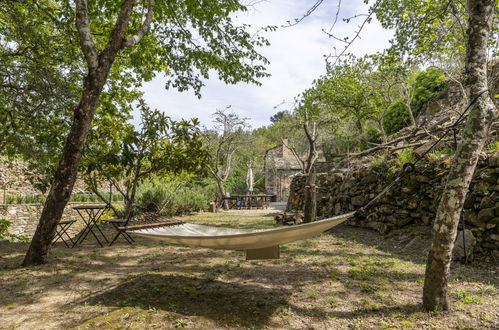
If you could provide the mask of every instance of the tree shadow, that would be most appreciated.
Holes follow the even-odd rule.
[[[403,228],[393,230],[388,233],[383,235],[372,229],[354,226],[344,223],[327,232],[329,234],[335,237],[367,246],[372,247],[387,254],[386,257],[390,257],[411,262],[420,265],[425,265],[431,244],[432,235],[430,226],[415,224],[409,225]],[[451,281],[454,279],[458,280],[463,279],[472,282],[481,282],[487,284],[491,284],[497,287],[499,284],[499,278],[490,272],[491,268],[498,267],[497,259],[490,262],[477,261],[467,264],[461,262],[453,261],[451,265]]]
[[[294,312],[301,315],[322,318],[345,319],[350,320],[358,318],[377,317],[384,317],[395,314],[406,317],[419,313],[424,312],[421,303],[409,303],[409,304],[390,306],[386,306],[374,308],[361,308],[350,311],[332,310],[334,311],[323,311],[312,308],[302,307],[294,305],[291,307]]]
[[[187,316],[196,316],[205,317],[222,324],[243,326],[247,327],[264,325],[279,306],[286,305],[291,292],[283,289],[273,289],[257,285],[238,283],[226,283],[222,281],[174,275],[145,274],[136,276],[112,289],[98,294],[79,302],[83,304],[98,305],[103,305],[111,307],[134,307],[144,309],[154,309],[181,314]]]

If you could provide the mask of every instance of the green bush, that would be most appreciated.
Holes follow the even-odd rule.
[[[368,126],[365,130],[365,131],[360,137],[360,142],[359,140],[361,150],[364,150],[373,147],[373,144],[378,144],[382,142],[382,136],[380,131],[377,127],[373,126]]]
[[[31,194],[17,194],[13,195],[7,195],[6,198],[5,204],[27,204],[42,203],[45,201],[45,197],[41,195]]]
[[[414,95],[410,105],[413,116],[417,116],[425,110],[428,104],[441,98],[448,88],[448,80],[443,71],[435,67],[431,67],[416,76],[413,87],[414,89]],[[410,124],[410,116],[404,99],[399,99],[392,104],[388,109],[383,119],[383,126],[387,134],[390,135],[397,132]]]
[[[8,228],[11,226],[11,222],[8,222],[10,221],[4,219],[0,219],[0,240],[5,240],[13,242],[27,242],[28,240],[29,239],[21,235],[18,235],[12,234],[8,232]]]
[[[149,211],[156,212],[166,215],[179,215],[198,211],[207,208],[209,203],[215,199],[216,191],[212,183],[208,184],[207,182],[199,181],[192,181],[185,178],[177,177],[171,177],[162,179],[155,179],[144,182],[139,188],[137,194],[137,204]]]
[[[190,187],[182,187],[175,196],[173,206],[176,214],[183,214],[200,211],[200,210],[207,209],[208,205],[213,199],[213,195],[210,194],[209,190],[205,189],[200,186],[194,186]]]
[[[435,67],[431,67],[416,76],[414,86],[414,95],[411,104],[411,106],[414,116],[419,115],[426,107],[430,103],[440,98],[447,91],[448,85],[448,79],[443,71]]]
[[[177,189],[175,187],[171,182],[162,182],[164,183],[147,181],[142,184],[139,188],[137,195],[137,204],[149,211],[163,213],[167,211],[172,209],[174,196]]]
[[[403,149],[399,152],[396,161],[397,165],[402,166],[406,163],[414,163],[415,161],[415,157],[414,150],[412,147],[408,147],[410,148]]]
[[[5,204],[41,204],[45,202],[45,197],[41,195],[33,194],[15,194],[13,195],[7,195],[6,198]],[[96,194],[81,194],[76,193],[71,195],[70,202],[103,202]],[[120,194],[112,194],[112,201],[123,201],[123,196]],[[108,198],[110,194],[103,193],[106,198]]]
[[[410,117],[406,106],[403,99],[399,99],[392,104],[387,110],[383,119],[383,126],[387,135],[393,134],[397,132],[410,124]]]

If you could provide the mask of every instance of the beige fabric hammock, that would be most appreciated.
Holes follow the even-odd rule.
[[[286,227],[264,230],[237,229],[184,223],[170,226],[133,230],[128,230],[128,232],[140,236],[166,241],[170,243],[218,249],[241,250],[246,250],[246,260],[259,259],[279,259],[279,245],[307,238],[325,231],[353,217],[354,212],[345,214],[309,223]]]

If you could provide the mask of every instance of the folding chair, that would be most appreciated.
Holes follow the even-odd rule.
[[[117,240],[120,235],[130,244],[136,241],[126,232],[129,230],[144,228],[160,227],[165,225],[171,223],[171,219],[169,219],[154,212],[143,212],[144,209],[134,204],[134,209],[130,215],[127,219],[117,219],[105,220],[114,226],[117,232],[113,239],[111,241],[109,245],[110,246]]]
[[[69,248],[73,246],[74,242],[71,237],[67,231],[76,221],[77,220],[64,220],[66,221],[61,221],[58,223],[55,236],[51,244],[52,246],[56,243],[57,239],[59,239]],[[63,236],[64,234],[71,243],[71,245],[68,244],[64,238]]]

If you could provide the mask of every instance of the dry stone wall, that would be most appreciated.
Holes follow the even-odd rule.
[[[412,223],[422,223],[429,225],[433,222],[448,171],[450,160],[445,161],[418,165],[417,171],[408,175],[368,211],[365,219],[351,219],[348,224],[371,228],[381,233],[386,233],[395,228],[399,228]],[[381,191],[398,173],[388,165],[382,164],[377,166],[362,168],[350,172],[345,170],[332,170],[327,173],[319,174],[317,178],[317,201],[318,217],[323,218],[353,211],[364,205]],[[466,225],[477,241],[477,249],[485,253],[492,251],[495,255],[499,249],[499,153],[490,153],[483,155],[478,165],[464,206],[463,215]],[[291,192],[287,206],[287,212],[301,211],[303,207],[303,187],[306,179],[303,175],[294,178],[290,188]]]
[[[5,219],[12,223],[8,231],[12,234],[21,235],[30,238],[34,235],[41,213],[43,206],[42,204],[5,204],[0,206],[0,219]],[[71,226],[69,231],[71,235],[76,235],[79,231],[83,229],[83,222],[81,218],[73,207],[78,205],[93,204],[96,203],[68,203],[63,214],[62,220],[74,220],[78,221]]]

